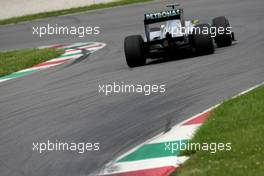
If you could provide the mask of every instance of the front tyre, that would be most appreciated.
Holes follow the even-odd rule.
[[[125,38],[124,42],[124,46],[126,61],[129,67],[136,67],[141,66],[146,64],[146,59],[144,56],[144,42],[141,36],[139,35],[132,35],[134,36],[129,36]]]
[[[230,26],[229,22],[227,18],[223,16],[219,16],[221,17],[217,17],[212,20],[212,26],[215,27],[216,32],[215,41],[216,45],[219,47],[223,47],[230,46],[232,43],[232,34],[229,30],[228,32],[228,28],[230,28]]]

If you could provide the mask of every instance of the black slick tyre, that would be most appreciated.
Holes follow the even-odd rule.
[[[212,20],[212,25],[215,29],[215,42],[218,47],[223,47],[230,46],[232,43],[232,33],[229,31],[227,30],[230,30],[230,26],[229,22],[227,18],[223,16],[219,16],[221,17],[217,17]]]
[[[144,42],[141,36],[139,35],[132,35],[134,36],[129,36],[125,38],[124,42],[124,46],[126,61],[129,67],[135,67],[142,66],[146,64],[146,59],[144,56]]]
[[[214,46],[212,38],[210,34],[210,33],[205,31],[206,30],[208,31],[210,28],[211,27],[207,24],[200,24],[195,26],[195,28],[196,28],[191,37],[191,43],[195,49],[196,54],[201,55],[213,54],[214,52]]]

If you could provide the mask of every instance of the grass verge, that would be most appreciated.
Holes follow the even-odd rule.
[[[197,132],[191,142],[200,143],[231,143],[231,151],[217,151],[214,155],[207,151],[190,151],[191,158],[186,162],[172,175],[175,176],[237,176],[244,175],[257,176],[264,175],[264,85],[242,96],[225,102],[213,112],[211,116],[202,126]]]
[[[126,5],[135,3],[153,1],[151,0],[118,0],[120,1],[115,1],[107,3],[103,3],[95,4],[87,6],[73,8],[62,10],[46,12],[29,15],[22,16],[18,17],[9,18],[9,19],[0,20],[0,25],[10,24],[15,23],[26,21],[30,21],[32,20],[58,16],[69,14],[86,11],[99,9],[112,7]]]
[[[63,50],[49,49],[25,49],[23,50],[19,50],[3,52],[0,52],[0,77],[27,68],[29,68],[39,63],[55,58],[59,56],[64,52]]]

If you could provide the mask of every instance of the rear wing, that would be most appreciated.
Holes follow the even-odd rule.
[[[181,19],[181,15],[183,11],[183,9],[179,9],[181,8],[177,9],[173,9],[160,12],[151,13],[147,13],[143,16],[145,17],[144,19],[144,23],[145,25],[150,24],[166,21],[171,20],[177,19]]]
[[[144,16],[144,23],[145,31],[147,42],[151,41],[150,40],[150,37],[149,24],[157,23],[170,20],[181,19],[181,18],[183,14],[183,10],[182,8],[174,9],[175,5],[174,4],[173,9],[160,12],[152,13],[146,13]]]

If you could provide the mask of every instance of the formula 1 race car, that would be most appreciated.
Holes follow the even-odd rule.
[[[199,20],[184,20],[183,8],[178,8],[179,4],[173,4],[167,6],[168,9],[164,11],[153,13],[146,13],[144,18],[145,34],[145,40],[139,35],[134,35],[126,37],[124,41],[124,47],[126,60],[129,67],[134,67],[141,66],[146,64],[146,59],[165,58],[171,58],[181,51],[194,53],[198,55],[214,54],[214,42],[217,47],[221,47],[230,46],[234,40],[234,34],[231,29],[228,19],[223,16],[214,18],[211,25],[205,23],[200,25]],[[153,24],[158,26],[152,27]]]

